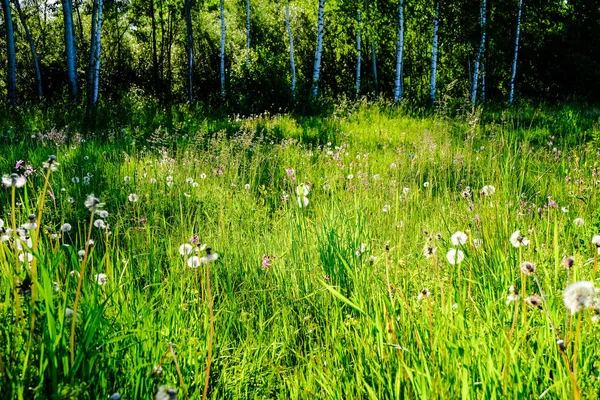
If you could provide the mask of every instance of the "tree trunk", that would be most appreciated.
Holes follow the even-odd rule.
[[[158,93],[159,86],[158,77],[158,63],[157,48],[156,27],[156,23],[154,5],[154,0],[149,0],[150,4],[150,11],[152,34],[152,51],[153,61],[152,59],[153,65],[153,79],[154,89],[156,96]]]
[[[485,81],[485,72],[486,72],[485,68],[485,64],[483,60],[482,61],[481,70],[482,68],[481,75],[481,99],[483,103],[485,100],[485,93],[486,95],[485,88],[486,90]]]
[[[14,28],[13,26],[11,9],[9,0],[3,0],[2,4],[5,23],[7,52],[7,79],[8,103],[11,107],[16,105],[16,58],[14,36]]]
[[[515,80],[516,76],[517,63],[519,43],[520,32],[521,20],[522,8],[522,4],[523,0],[519,0],[518,10],[517,25],[515,41],[513,62],[512,67],[512,71],[511,75],[510,86],[509,103],[512,104],[514,99]]]
[[[290,22],[289,1],[286,5],[286,13],[285,22],[288,33],[289,39],[290,66],[291,68],[291,93],[292,99],[295,99],[296,74],[295,68],[294,49],[293,35]]]
[[[250,11],[251,13],[250,4],[250,0],[246,0],[246,67],[248,67],[248,65],[250,54]]]
[[[36,80],[38,96],[40,99],[43,98],[43,93],[41,73],[40,69],[36,50],[33,38],[30,31],[29,32],[28,26],[20,5],[20,0],[14,0],[15,6],[16,6],[21,23],[23,26],[30,48],[32,54],[32,58],[34,69],[36,76]]]
[[[187,34],[187,80],[188,100],[190,104],[193,103],[193,32],[191,12],[191,6],[192,0],[185,0],[184,6],[185,10],[185,15]]]
[[[481,40],[475,62],[472,85],[471,98],[471,103],[475,104],[477,97],[477,93],[479,77],[480,64],[482,61],[485,46],[486,32],[486,0],[481,0],[480,22],[480,26],[482,31],[481,36]]]
[[[361,78],[361,14],[360,9],[357,13],[357,20],[358,24],[357,29],[356,47],[357,51],[357,59],[356,80],[356,97],[358,98],[360,94]]]
[[[95,37],[96,44],[95,48],[96,52],[94,70],[94,79],[93,102],[93,107],[97,106],[99,90],[100,62],[101,64],[101,36],[103,20],[103,0],[98,0],[98,10],[96,38]]]
[[[220,9],[221,31],[221,37],[220,60],[220,75],[221,93],[221,97],[225,99],[225,45],[226,29],[224,11],[224,0],[220,0]]]
[[[437,70],[438,48],[438,38],[439,16],[439,4],[437,1],[435,4],[435,14],[433,23],[434,25],[432,47],[431,77],[430,82],[430,97],[431,101],[434,101],[436,97],[436,78]]]
[[[371,41],[371,50],[372,66],[374,81],[375,86],[376,96],[379,97],[379,88],[377,70],[377,63],[376,54],[375,43]]]
[[[313,74],[311,94],[312,98],[316,98],[318,94],[318,87],[320,76],[321,63],[322,51],[323,40],[324,20],[324,10],[325,0],[319,0],[318,13],[317,39],[317,43],[314,62],[313,70]]]
[[[395,102],[398,102],[402,98],[403,94],[403,81],[402,77],[403,59],[404,37],[404,1],[400,0],[399,5],[397,41],[396,66],[396,71],[394,97]]]
[[[89,112],[92,108],[94,103],[93,98],[95,70],[96,44],[97,31],[98,19],[98,6],[99,0],[93,0],[92,7],[92,13],[90,46],[89,59],[88,63],[87,76],[87,108]]]
[[[64,20],[64,34],[66,54],[66,62],[69,92],[72,101],[77,101],[78,91],[76,68],[76,51],[74,29],[72,11],[72,0],[62,0],[62,4]]]

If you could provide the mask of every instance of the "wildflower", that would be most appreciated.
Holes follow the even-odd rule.
[[[98,285],[102,286],[106,284],[107,282],[107,275],[105,274],[96,274],[95,277],[95,279]]]
[[[594,235],[592,239],[591,243],[597,247],[600,248],[600,235]]]
[[[425,298],[430,296],[430,293],[428,289],[426,288],[425,288],[421,290],[417,298],[418,302],[419,301]]]
[[[129,193],[128,200],[131,202],[137,202],[139,198],[138,197],[136,194],[132,193],[130,195]]]
[[[446,257],[448,261],[451,265],[457,265],[459,264],[464,260],[465,256],[463,251],[452,248],[447,252]]]
[[[463,232],[462,231],[458,231],[451,236],[451,241],[453,245],[458,246],[466,244],[466,243],[468,239],[467,235]]]
[[[129,176],[125,176],[123,179],[125,183],[129,183],[131,179],[131,177]]]
[[[286,173],[288,177],[290,177],[294,175],[295,174],[295,170],[292,168],[288,168],[287,170],[286,168]]]
[[[536,266],[534,263],[527,261],[525,261],[521,263],[520,268],[521,272],[526,275],[531,275],[535,273]]]
[[[277,260],[277,256],[268,256],[267,254],[263,254],[261,258],[261,267],[265,270],[270,268],[271,267],[274,260]]]
[[[249,186],[251,185],[247,183],[248,184],[245,184],[244,188],[246,189],[244,190],[249,190],[251,186]]]
[[[511,244],[515,247],[527,246],[530,242],[528,238],[522,236],[520,230],[517,230],[511,235],[510,240]]]
[[[483,244],[483,240],[478,238],[477,238],[473,240],[473,243],[474,247],[479,248],[481,248]]]
[[[425,258],[430,258],[435,255],[436,249],[437,248],[428,245],[425,245],[423,249],[423,254]]]
[[[179,254],[183,256],[188,255],[192,253],[193,249],[192,245],[185,243],[186,244],[182,244],[179,248]]]
[[[99,219],[94,221],[94,226],[101,229],[104,229],[106,226],[103,220],[101,219]]]
[[[27,252],[28,253],[20,253],[18,257],[20,261],[24,263],[25,262],[27,261],[29,263],[33,260],[33,256],[32,254]]]
[[[386,206],[385,204],[382,210],[383,212],[387,212],[391,209],[390,205],[386,204]]]
[[[200,175],[200,179],[206,179],[206,177],[207,177],[205,173],[201,173]]]
[[[410,189],[408,187],[404,187],[402,192],[403,192],[404,195],[407,195],[409,193]]]
[[[373,255],[370,255],[369,258],[369,262],[372,266],[377,260],[377,257]]]
[[[52,155],[51,155],[46,162],[43,163],[43,167],[47,169],[49,169],[54,172],[58,170],[58,166],[61,165],[57,162],[56,161],[56,156]]]
[[[396,163],[391,163],[390,165],[390,169],[394,169],[398,167],[397,166]]]
[[[79,177],[73,177],[71,180],[72,183],[79,183],[80,181]]]
[[[566,308],[570,310],[572,315],[584,309],[591,308],[594,302],[594,298],[598,295],[598,290],[594,287],[594,283],[589,281],[579,281],[568,286],[563,292],[563,298]]]
[[[428,182],[424,182],[423,186],[426,188],[429,187],[430,183]]]
[[[517,301],[521,298],[520,297],[517,293],[515,287],[511,285],[509,289],[509,295],[507,296],[506,303],[508,305],[512,302]]]
[[[528,296],[525,300],[526,303],[534,308],[541,309],[542,309],[542,298],[535,294],[531,294],[533,295]]]
[[[98,210],[97,212],[96,210],[96,215],[100,216],[99,217],[104,219],[108,217],[109,215],[108,211],[104,210]]]
[[[23,225],[20,227],[26,230],[32,230],[36,229],[37,225],[36,223],[36,219],[35,215],[31,214],[28,216],[29,222]]]
[[[296,187],[297,201],[300,208],[308,206],[309,202],[309,200],[307,196],[310,190],[309,186],[307,185],[300,185]]]
[[[72,318],[74,314],[74,310],[71,309],[67,307],[65,310],[65,319],[70,319]]]
[[[150,181],[151,184],[153,184],[157,183],[157,180],[155,178],[151,178]]]
[[[85,255],[85,251],[86,250],[82,249],[78,251],[78,256],[80,257],[84,257]]]
[[[561,211],[564,213],[568,213],[569,211],[567,207],[561,207]]]
[[[14,173],[10,175],[3,175],[2,179],[2,183],[6,188],[13,187],[20,188],[24,186],[26,183],[26,178],[22,175],[18,175]]]
[[[200,241],[200,239],[198,235],[195,235],[193,236],[189,239],[190,243],[194,244],[198,244]]]
[[[348,180],[351,180],[355,177],[354,176],[353,174],[349,174],[347,177]]]
[[[186,183],[189,184],[193,184],[194,182],[193,178],[189,177],[187,178],[186,179]]]
[[[66,223],[61,226],[61,231],[67,233],[71,231],[72,227],[69,223]]]
[[[574,265],[575,260],[574,257],[570,256],[568,256],[564,258],[563,259],[561,262],[562,266],[566,268],[567,270],[571,269]]]
[[[93,239],[88,240],[86,243],[88,246],[93,246],[95,243]]]
[[[207,255],[203,257],[200,258],[200,262],[205,263],[207,263],[211,261],[217,260],[219,256],[217,253],[213,253],[211,248],[206,248],[206,251]]]
[[[496,189],[494,186],[490,185],[485,185],[481,190],[481,192],[479,192],[485,196],[490,196],[494,194],[496,190]]]
[[[155,400],[176,400],[177,398],[177,392],[174,388],[164,385],[163,385],[159,387],[157,392],[155,396]]]
[[[594,323],[599,323],[600,321],[600,315],[596,314],[593,317],[592,315],[591,321]]]
[[[193,268],[197,268],[200,264],[200,260],[198,256],[192,256],[194,257],[190,257],[187,262],[188,267]]]
[[[72,203],[71,204],[75,202],[73,201],[75,201],[73,197],[68,197],[67,199],[68,203]]]
[[[90,194],[84,203],[85,207],[92,212],[97,212],[95,211],[101,208],[102,208],[104,204],[100,202],[101,201],[92,194]]]
[[[580,227],[584,225],[584,220],[581,218],[575,218],[573,221],[574,224],[578,227]]]

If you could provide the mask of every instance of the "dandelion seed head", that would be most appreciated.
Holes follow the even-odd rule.
[[[580,281],[570,284],[563,292],[563,298],[566,308],[573,314],[592,307],[594,305],[595,299],[598,295],[598,289],[596,289],[593,282],[587,281]]]
[[[129,194],[128,199],[130,202],[137,202],[139,199],[138,195],[134,193],[130,193],[132,194]]]
[[[457,265],[461,263],[464,260],[465,256],[463,251],[456,249],[452,248],[447,252],[446,257],[448,261],[451,265]]]
[[[179,254],[183,256],[188,255],[192,253],[193,249],[192,245],[191,245],[187,243],[183,243],[179,248]]]
[[[534,274],[535,272],[536,266],[534,263],[527,261],[525,261],[521,263],[520,268],[521,272],[526,275],[529,276]]]
[[[513,246],[514,247],[518,248],[519,247],[526,246],[530,243],[529,239],[521,235],[521,233],[519,229],[512,234],[510,238],[510,242]]]
[[[468,237],[465,232],[459,231],[458,231],[451,236],[451,242],[452,242],[454,246],[459,246],[463,245],[467,243]]]
[[[95,277],[95,279],[98,285],[102,286],[106,284],[108,280],[107,275],[105,274],[96,274]]]
[[[575,218],[573,221],[574,224],[578,227],[580,227],[584,225],[584,220],[581,218]]]

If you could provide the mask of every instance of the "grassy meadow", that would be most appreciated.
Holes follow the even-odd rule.
[[[270,399],[451,399],[594,399],[600,397],[600,332],[597,294],[592,286],[600,274],[597,263],[600,227],[600,132],[597,109],[524,107],[506,111],[462,112],[452,116],[404,111],[383,105],[357,104],[317,117],[275,115],[185,120],[167,126],[160,119],[108,128],[102,141],[62,128],[2,125],[0,212],[3,227],[0,239],[0,388],[5,399]],[[566,291],[570,283],[587,281]]]

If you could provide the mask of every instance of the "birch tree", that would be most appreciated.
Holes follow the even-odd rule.
[[[4,19],[6,35],[7,61],[7,80],[8,104],[12,106],[16,106],[16,58],[14,36],[14,28],[13,26],[11,9],[9,0],[2,0],[2,3]]]
[[[356,80],[356,94],[357,98],[360,94],[361,78],[361,12],[362,11],[358,10],[357,15],[357,32],[356,43],[357,57]]]
[[[251,10],[250,5],[250,0],[246,0],[246,66],[248,66],[248,64],[250,56],[250,46],[251,42],[250,33],[251,26],[250,19],[250,14]]]
[[[32,60],[35,73],[36,77],[36,83],[38,95],[39,99],[43,98],[43,90],[41,74],[36,50],[34,41],[26,20],[21,8],[20,4],[20,0],[14,0],[15,5],[18,13],[19,18],[25,32],[29,45],[32,56]]]
[[[317,42],[315,56],[314,60],[313,73],[311,95],[314,98],[316,98],[318,93],[318,86],[319,82],[321,65],[322,49],[323,40],[324,20],[324,10],[325,0],[319,0],[318,13],[317,38]]]
[[[74,29],[73,18],[72,14],[73,10],[72,5],[72,0],[61,0],[62,2],[63,15],[64,19],[64,35],[66,59],[67,76],[70,96],[73,101],[77,100],[78,90],[76,68],[76,53]]]
[[[193,32],[191,12],[192,0],[185,0],[184,5],[184,9],[186,25],[187,35],[187,90],[188,100],[191,104],[193,101],[193,70],[194,66],[193,47]]]
[[[96,54],[94,64],[94,86],[93,93],[92,97],[93,105],[96,106],[98,101],[99,87],[100,68],[101,58],[101,36],[103,20],[103,0],[98,0],[98,17],[96,36],[95,40],[96,42]]]
[[[289,2],[287,2],[285,9],[285,23],[288,34],[289,40],[290,65],[291,71],[291,93],[292,99],[295,99],[296,73],[295,68],[294,49],[294,45],[293,34],[291,28],[290,19]]]
[[[90,110],[96,106],[98,98],[98,85],[100,65],[101,43],[102,10],[103,6],[103,0],[94,0],[92,6],[91,38],[90,39],[90,51],[88,67],[87,88],[87,102],[88,110]]]
[[[486,0],[481,0],[480,19],[481,35],[481,39],[480,44],[476,58],[474,68],[471,96],[471,103],[475,104],[477,97],[477,93],[479,77],[480,69],[480,63],[482,63],[485,46],[486,34]]]
[[[519,43],[522,9],[522,0],[519,0],[518,7],[517,24],[515,40],[513,61],[512,66],[512,71],[511,75],[510,86],[509,103],[512,104],[514,99],[515,80],[516,76],[517,63]]]
[[[439,14],[439,4],[436,0],[435,7],[435,11],[433,23],[434,29],[433,29],[432,52],[431,70],[430,87],[430,98],[433,102],[436,97],[436,78],[437,70],[438,48],[438,36]]]
[[[396,73],[395,80],[394,97],[394,101],[397,102],[401,99],[403,95],[402,78],[403,58],[404,38],[404,0],[400,0],[398,10],[398,22],[397,41],[396,64]]]

